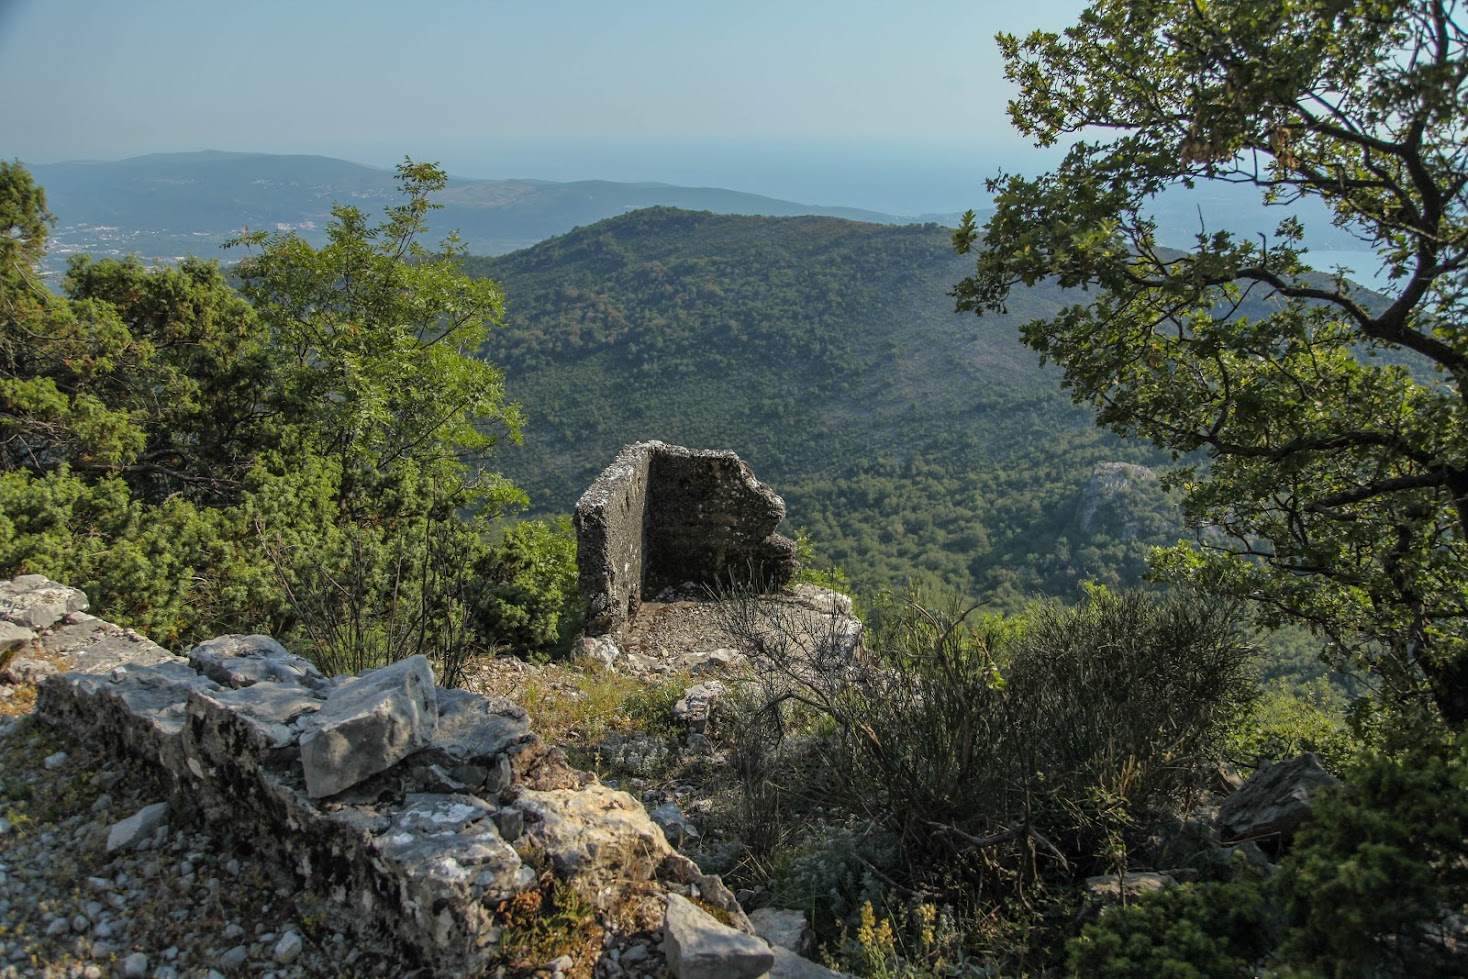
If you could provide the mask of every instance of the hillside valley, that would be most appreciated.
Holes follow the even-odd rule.
[[[817,564],[835,563],[860,587],[898,586],[913,580],[1009,604],[1036,592],[1072,597],[1081,581],[1136,582],[1148,545],[1175,541],[1182,531],[1166,499],[1151,480],[1123,480],[1109,491],[1091,486],[1098,464],[1165,462],[1154,450],[1096,429],[1089,410],[1072,406],[1056,371],[1043,368],[1017,338],[1017,323],[1058,309],[1068,296],[1040,287],[1016,297],[1008,316],[980,319],[955,313],[948,292],[968,262],[953,253],[947,231],[933,224],[896,227],[816,217],[774,218],[728,216],[655,208],[611,219],[503,257],[469,260],[468,271],[497,280],[508,293],[508,326],[492,334],[485,355],[505,369],[510,393],[529,414],[523,447],[505,447],[500,461],[543,513],[568,513],[581,490],[624,444],[650,438],[699,447],[732,447],[787,499],[790,526],[811,535]],[[1089,487],[1092,519],[1079,520]]]

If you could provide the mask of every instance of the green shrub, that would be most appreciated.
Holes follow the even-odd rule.
[[[1254,965],[1269,952],[1270,943],[1264,897],[1255,883],[1204,883],[1167,889],[1145,896],[1129,904],[1109,906],[1067,946],[1069,968],[1074,976],[1128,979],[1145,976],[1172,979],[1233,979],[1257,974]]]
[[[975,630],[959,612],[939,613],[912,602],[880,604],[872,613],[863,651],[852,654],[822,615],[795,616],[779,603],[745,602],[732,609],[725,627],[763,668],[759,713],[777,747],[797,710],[825,715],[831,734],[819,742],[834,804],[890,832],[913,875],[1035,877],[1043,865],[1068,875],[1115,867],[1125,856],[1125,840],[1137,818],[1184,802],[1223,751],[1223,735],[1242,714],[1250,699],[1249,647],[1236,633],[1225,608],[1198,600],[1096,590],[1077,608],[1038,604],[1019,625],[990,622]]]
[[[1321,678],[1304,685],[1289,685],[1278,681],[1268,684],[1261,693],[1248,719],[1239,725],[1228,749],[1230,760],[1248,773],[1265,762],[1293,757],[1312,751],[1327,770],[1339,775],[1346,770],[1362,747],[1362,742],[1349,724],[1342,697]]]
[[[1440,735],[1424,739],[1400,754],[1372,753],[1347,773],[1344,787],[1319,799],[1310,821],[1301,830],[1277,877],[1290,929],[1281,949],[1286,960],[1334,976],[1384,975],[1388,976],[1463,975],[1461,953],[1454,953],[1454,918],[1468,913],[1468,751]]]

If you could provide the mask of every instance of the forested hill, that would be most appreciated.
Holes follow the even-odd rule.
[[[538,510],[562,513],[622,445],[644,438],[736,450],[787,499],[790,526],[811,532],[821,556],[842,566],[863,585],[890,585],[923,574],[970,594],[1073,593],[1078,578],[1129,581],[1140,571],[1146,543],[1176,540],[1178,530],[1155,486],[1133,482],[1083,526],[1076,513],[1098,462],[1160,462],[1155,454],[1094,429],[1089,411],[1071,406],[1055,372],[1042,369],[1015,336],[1018,321],[1057,309],[1063,296],[1042,288],[1017,296],[1009,317],[980,320],[955,313],[947,291],[964,273],[967,261],[952,252],[948,231],[934,225],[895,227],[824,218],[757,218],[652,208],[605,221],[503,257],[470,260],[470,271],[499,280],[509,296],[509,328],[493,335],[486,354],[506,368],[512,395],[528,410],[525,446],[502,453],[507,472],[530,492]]]

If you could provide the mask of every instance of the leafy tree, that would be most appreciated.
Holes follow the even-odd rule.
[[[1191,524],[1211,528],[1199,549],[1174,549],[1163,565],[1176,576],[1201,578],[1262,601],[1268,618],[1298,618],[1320,631],[1340,650],[1372,664],[1398,697],[1428,692],[1448,722],[1468,724],[1468,333],[1464,269],[1468,262],[1468,157],[1463,146],[1468,49],[1462,10],[1454,0],[1097,0],[1063,34],[999,35],[1008,75],[1020,88],[1010,110],[1015,126],[1042,146],[1070,143],[1058,168],[1036,179],[1004,174],[990,182],[998,208],[982,235],[971,216],[954,237],[960,251],[978,247],[976,269],[954,291],[961,310],[1002,311],[1015,286],[1049,280],[1086,293],[1061,312],[1022,327],[1024,342],[1061,366],[1075,398],[1095,405],[1100,423],[1183,454],[1205,449],[1211,465],[1176,472]],[[1254,241],[1204,227],[1186,255],[1160,248],[1146,208],[1162,190],[1208,181],[1250,185],[1285,214],[1274,234]],[[1310,268],[1301,225],[1287,207],[1309,197],[1325,202],[1336,224],[1374,250],[1393,286],[1382,297]]]
[[[267,327],[276,361],[277,409],[295,425],[289,448],[309,456],[333,460],[340,470],[339,502],[354,514],[383,504],[400,505],[393,488],[403,480],[418,481],[415,490],[431,489],[439,509],[472,505],[496,508],[525,502],[522,494],[487,470],[488,457],[500,434],[519,441],[519,408],[505,399],[502,371],[477,355],[491,328],[503,319],[503,294],[493,281],[469,278],[460,272],[461,251],[452,236],[433,254],[418,242],[433,204],[428,196],[446,185],[446,175],[434,165],[406,162],[397,168],[404,203],[388,209],[386,221],[374,228],[356,206],[335,205],[326,245],[318,250],[291,233],[254,233],[231,242],[253,250],[237,269],[243,293]]]
[[[271,631],[331,668],[354,669],[419,651],[436,657],[445,683],[460,677],[466,656],[509,643],[530,652],[555,646],[574,562],[563,536],[535,524],[496,542],[491,521],[524,495],[488,467],[498,438],[519,439],[519,409],[505,398],[500,371],[477,356],[488,330],[501,321],[503,298],[496,284],[461,275],[455,242],[432,254],[417,242],[443,172],[411,161],[398,168],[405,201],[374,226],[355,207],[336,207],[326,246],[316,249],[292,235],[253,234],[239,240],[252,252],[237,269],[243,299],[214,263],[189,258],[175,268],[147,269],[136,261],[71,261],[63,296],[48,291],[35,272],[50,218],[43,193],[19,164],[0,165],[0,572],[37,571],[85,588],[100,611],[175,644],[223,631]]]

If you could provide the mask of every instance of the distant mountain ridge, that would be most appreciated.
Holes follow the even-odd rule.
[[[373,213],[396,200],[394,172],[327,157],[206,151],[147,155],[118,161],[41,164],[30,167],[59,221],[52,258],[57,268],[70,252],[81,251],[102,255],[136,253],[146,261],[171,260],[188,253],[218,258],[218,245],[244,228],[295,230],[316,244],[322,240],[333,202],[354,203]],[[529,179],[489,180],[453,178],[437,200],[443,207],[429,215],[434,240],[455,229],[473,254],[491,255],[505,253],[627,211],[661,205],[724,213],[783,216],[820,215],[889,224],[907,223],[915,219],[855,208],[815,206],[719,188],[599,181],[558,182]]]

